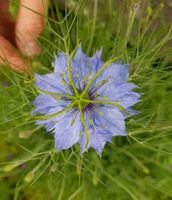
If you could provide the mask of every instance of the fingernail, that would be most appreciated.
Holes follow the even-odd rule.
[[[26,44],[24,51],[25,55],[30,56],[38,55],[41,51],[40,47],[34,42],[30,42]]]

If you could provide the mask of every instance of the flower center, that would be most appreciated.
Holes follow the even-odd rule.
[[[80,95],[77,97],[76,98],[77,101],[79,101],[83,111],[89,111],[93,109],[94,105],[94,104],[89,102],[89,100],[93,100],[93,93],[91,92],[86,93],[85,95],[81,97],[82,92],[79,92]]]
[[[87,94],[85,95],[81,98],[81,95],[75,99],[77,99],[78,102],[79,100],[83,111],[86,107],[87,107],[89,103],[84,101],[85,100],[89,100],[89,96]]]

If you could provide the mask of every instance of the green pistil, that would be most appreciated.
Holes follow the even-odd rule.
[[[84,109],[89,103],[90,102],[86,102],[89,101],[89,97],[88,94],[86,94],[82,97],[81,98],[81,93],[79,96],[75,98],[76,101],[80,103],[82,111],[83,109],[84,111]],[[87,101],[85,101],[86,99]],[[79,109],[79,106],[78,107]]]

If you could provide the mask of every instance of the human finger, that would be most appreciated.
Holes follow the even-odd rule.
[[[12,45],[9,41],[2,36],[0,34],[0,64],[6,65],[15,70],[21,72],[29,73],[30,71],[30,69],[26,61],[26,60],[23,59]]]
[[[24,54],[28,56],[32,56],[36,55],[40,53],[40,48],[37,43],[37,40],[39,36],[43,30],[44,24],[44,17],[46,5],[46,0],[20,0],[20,7],[19,12],[16,23],[16,42],[18,47]]]

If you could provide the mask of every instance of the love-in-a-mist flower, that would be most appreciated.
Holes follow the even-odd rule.
[[[55,147],[59,150],[67,149],[78,143],[80,144],[82,154],[90,147],[94,148],[98,154],[101,154],[103,148],[106,142],[110,142],[113,136],[126,136],[127,134],[125,128],[125,119],[130,115],[136,114],[138,112],[130,107],[139,101],[140,94],[132,90],[137,87],[135,84],[127,82],[129,73],[129,66],[120,62],[113,62],[113,60],[105,62],[101,59],[102,50],[97,51],[92,57],[88,57],[82,50],[80,46],[75,52],[74,50],[70,56],[63,52],[61,52],[55,57],[54,66],[54,72],[44,75],[35,74],[36,79],[35,84],[40,93],[36,98],[33,103],[36,107],[32,114],[38,114],[36,123],[45,126],[48,132],[54,133],[55,141]]]

